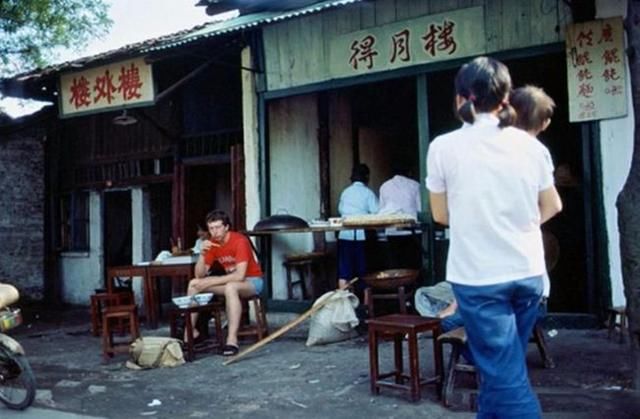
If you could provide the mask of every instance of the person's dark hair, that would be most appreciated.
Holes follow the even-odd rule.
[[[546,94],[542,88],[530,85],[515,89],[510,96],[510,102],[515,109],[517,114],[515,126],[526,131],[541,130],[546,120],[551,119],[556,105],[553,99]]]
[[[475,121],[476,112],[489,112],[501,107],[498,117],[500,121],[500,127],[511,126],[515,119],[515,112],[508,101],[508,94],[511,89],[511,78],[507,67],[502,63],[494,59],[482,56],[478,57],[462,66],[455,77],[455,93],[466,100],[457,110],[458,115],[464,122],[471,123]]]
[[[205,218],[206,224],[208,224],[217,221],[222,221],[223,225],[231,227],[231,222],[230,218],[227,214],[227,213],[221,210],[216,209],[216,210],[211,211],[207,214]]]
[[[357,164],[353,167],[350,179],[353,182],[359,181],[360,182],[367,183],[369,179],[370,170],[366,164],[361,163]]]

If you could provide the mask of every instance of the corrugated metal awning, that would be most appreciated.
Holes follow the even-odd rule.
[[[15,75],[11,77],[0,80],[0,91],[5,93],[16,92],[16,84],[30,83],[45,78],[55,76],[62,72],[75,70],[120,59],[124,56],[134,56],[147,54],[153,52],[177,48],[205,39],[241,31],[250,30],[271,23],[320,12],[330,9],[360,2],[365,0],[328,0],[315,3],[298,9],[276,12],[263,12],[240,16],[225,21],[208,23],[190,29],[128,45],[121,48],[82,58]]]

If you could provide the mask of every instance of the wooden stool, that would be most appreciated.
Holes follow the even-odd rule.
[[[389,292],[374,292],[374,289],[370,287],[365,288],[364,293],[364,303],[367,308],[368,316],[370,318],[375,318],[374,303],[375,300],[397,300],[398,303],[399,313],[403,314],[407,314],[407,302],[410,302],[413,292],[411,291],[407,292],[404,286],[399,286],[395,291]]]
[[[447,344],[451,345],[451,349],[448,363],[445,372],[442,396],[442,401],[444,406],[448,407],[454,390],[456,375],[460,373],[474,374],[478,385],[478,380],[475,367],[471,364],[461,362],[460,358],[464,347],[467,343],[467,337],[464,327],[460,327],[440,335],[437,340],[441,353],[444,353],[443,345]],[[530,341],[536,343],[541,357],[544,363],[545,368],[555,368],[555,364],[547,348],[544,336],[544,329],[539,321],[534,327]]]
[[[544,368],[550,369],[555,368],[555,363],[549,352],[544,335],[544,330],[539,320],[534,327],[530,341],[535,343],[538,349],[544,364]]]
[[[133,293],[129,291],[119,291],[113,293],[101,292],[97,292],[90,297],[90,306],[91,328],[92,335],[97,337],[101,335],[102,327],[102,313],[105,307],[109,306],[134,304],[134,300]],[[124,323],[120,323],[120,329],[123,333],[125,329]]]
[[[476,369],[473,365],[461,362],[460,359],[463,347],[466,345],[467,339],[464,327],[460,327],[440,335],[436,340],[442,354],[444,352],[443,347],[444,344],[451,344],[451,349],[449,359],[444,377],[442,393],[442,402],[445,407],[449,407],[454,388],[457,373],[463,373],[472,374],[477,381]]]
[[[268,335],[268,328],[266,316],[266,312],[261,296],[255,295],[248,298],[241,298],[243,307],[241,324],[238,333],[239,338],[247,337],[247,336],[256,338],[256,340],[261,340]],[[250,303],[253,307],[256,319],[255,324],[251,324],[249,317],[249,307]]]
[[[626,306],[614,306],[616,307],[611,307],[607,310],[608,314],[608,339],[611,339],[614,332],[617,327],[620,334],[619,338],[619,342],[622,343],[625,341],[625,333],[627,329],[627,325]]]
[[[170,336],[181,340],[186,348],[186,361],[192,361],[196,358],[194,355],[196,351],[201,351],[219,349],[224,346],[224,338],[222,330],[222,313],[224,309],[224,305],[219,301],[213,301],[204,305],[196,305],[185,308],[174,307],[170,312]],[[215,335],[215,343],[207,344],[201,346],[195,344],[193,336],[193,326],[191,317],[191,313],[208,314],[214,319]],[[179,319],[183,319],[184,329],[187,335],[187,342],[184,341],[184,335],[180,335],[178,329],[177,324]]]
[[[309,299],[314,300],[316,297],[316,284],[314,280],[313,269],[315,264],[321,261],[325,257],[325,253],[321,252],[309,252],[311,253],[285,255],[283,263],[286,273],[288,299],[293,299],[293,287],[296,285],[300,286],[302,299]],[[291,277],[294,270],[298,275],[298,280],[296,281]],[[308,278],[310,285],[310,290],[307,290],[306,281]]]
[[[102,323],[102,335],[103,355],[105,359],[111,357],[117,352],[128,352],[131,343],[140,336],[139,328],[139,324],[136,305],[131,304],[127,305],[108,306],[103,310]],[[113,334],[122,321],[126,321],[129,326],[129,340],[122,342],[115,342]]]
[[[421,395],[420,387],[425,384],[435,383],[437,387],[437,394],[440,395],[443,371],[442,362],[442,354],[440,348],[436,343],[437,338],[440,334],[440,319],[428,318],[417,315],[395,314],[388,315],[368,320],[370,367],[371,390],[372,394],[378,394],[381,386],[389,387],[408,391],[412,401],[418,400]],[[426,379],[420,379],[419,359],[417,335],[424,332],[431,332],[433,337],[434,361],[436,376]],[[380,338],[391,335],[394,339],[394,352],[395,368],[391,373],[379,373],[378,346]],[[409,369],[409,375],[403,374],[403,365],[402,342],[404,335],[408,335]],[[388,377],[394,377],[394,382],[383,380]],[[404,380],[409,380],[409,384],[405,385]]]

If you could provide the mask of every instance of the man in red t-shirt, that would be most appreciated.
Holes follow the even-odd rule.
[[[195,267],[195,278],[189,282],[188,295],[209,292],[219,295],[224,295],[228,322],[228,333],[226,344],[223,349],[223,355],[230,356],[238,353],[238,339],[237,334],[241,318],[242,308],[240,297],[249,297],[261,293],[263,286],[263,274],[254,254],[252,246],[247,237],[239,233],[230,231],[230,217],[224,212],[217,209],[207,214],[206,221],[210,239],[202,241],[201,252]],[[224,267],[224,273],[220,272],[210,273],[210,269],[214,265]],[[192,324],[196,325],[197,313],[193,313],[192,318]],[[200,333],[194,328],[194,340]]]

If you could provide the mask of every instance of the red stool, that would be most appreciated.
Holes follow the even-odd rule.
[[[116,306],[108,306],[103,310],[102,321],[102,333],[103,355],[105,359],[113,357],[116,352],[128,353],[130,344],[140,336],[139,328],[139,324],[136,305],[118,305]],[[114,332],[118,330],[121,326],[123,321],[127,323],[129,327],[129,339],[117,343],[114,339]]]
[[[379,395],[379,389],[383,386],[408,391],[412,401],[417,401],[421,395],[421,385],[435,383],[437,387],[437,393],[439,397],[443,380],[443,364],[441,351],[436,341],[441,332],[440,319],[422,317],[418,315],[392,314],[373,319],[367,320],[368,328],[370,363],[371,393]],[[420,378],[419,360],[417,334],[431,331],[433,339],[434,360],[436,376],[425,379]],[[379,373],[378,344],[382,337],[390,337],[394,339],[394,351],[395,369],[387,373]],[[403,374],[403,364],[402,341],[405,335],[408,337],[409,367],[409,375]],[[384,380],[389,377],[393,377],[394,381]],[[407,379],[410,384],[404,384]]]
[[[241,324],[238,333],[238,337],[241,339],[247,337],[255,337],[256,340],[261,340],[268,335],[268,328],[264,304],[260,296],[256,295],[248,298],[241,298],[243,306]],[[254,310],[256,322],[252,325],[249,318],[249,308],[251,304]]]
[[[134,300],[133,293],[129,291],[119,291],[113,293],[101,292],[97,292],[90,297],[91,333],[96,337],[101,335],[102,327],[102,313],[107,306],[124,305],[135,304]],[[126,325],[120,324],[121,333],[126,329]]]

